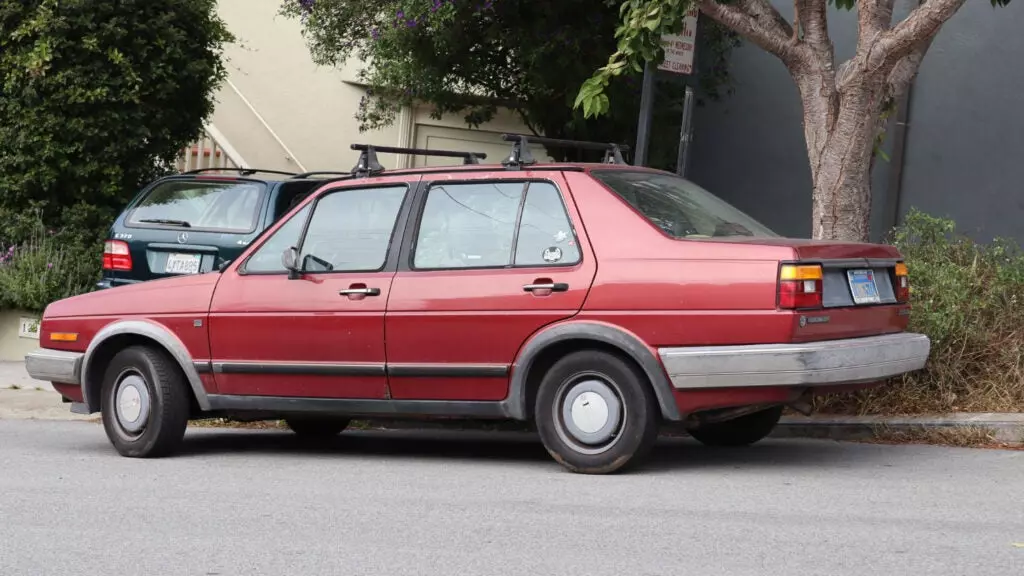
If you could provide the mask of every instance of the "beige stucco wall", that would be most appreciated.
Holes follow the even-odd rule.
[[[412,146],[429,139],[432,148],[443,146],[469,150],[482,141],[501,145],[505,156],[508,146],[500,141],[501,131],[526,132],[525,127],[511,113],[505,113],[470,136],[464,121],[457,115],[438,120],[430,119],[428,109],[407,110],[393,126],[383,130],[360,133],[354,115],[365,89],[355,84],[360,62],[349,62],[339,69],[320,67],[313,63],[298,21],[277,15],[282,0],[218,0],[218,11],[238,40],[226,50],[229,78],[218,94],[218,103],[211,122],[249,166],[286,170],[331,170],[348,171],[358,159],[358,153],[349,149],[355,142],[394,146]],[[382,153],[379,160],[388,168],[424,164]],[[452,159],[431,159],[431,164],[460,162]],[[501,160],[488,150],[488,162]],[[436,128],[443,128],[444,138],[438,137]],[[460,142],[459,132],[468,136],[465,142]]]
[[[38,319],[38,315],[18,311],[6,310],[0,310],[0,362],[19,362],[24,360],[24,356],[29,352],[39,347],[39,340],[35,338],[25,338],[19,336],[20,318],[27,318]]]

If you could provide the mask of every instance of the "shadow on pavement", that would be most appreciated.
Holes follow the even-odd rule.
[[[258,454],[268,456],[384,457],[414,460],[425,459],[479,461],[554,463],[534,433],[427,430],[373,431],[348,431],[335,438],[318,442],[304,440],[287,431],[251,431],[200,429],[189,431],[178,457],[229,454]],[[856,460],[870,456],[863,450],[849,450],[852,445],[820,440],[781,440],[769,439],[750,447],[726,449],[705,447],[688,438],[666,438],[662,437],[642,470],[648,471],[693,469],[697,470],[800,466],[812,463],[818,466],[840,465],[846,467]]]

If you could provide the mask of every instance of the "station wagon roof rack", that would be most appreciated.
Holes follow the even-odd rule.
[[[383,153],[404,154],[408,155],[459,158],[463,159],[465,165],[479,164],[481,159],[486,159],[486,153],[478,152],[468,152],[449,150],[439,150],[370,145],[366,144],[352,144],[350,148],[361,152],[357,165],[352,169],[351,174],[357,176],[367,176],[374,175],[384,172],[384,168],[377,159],[377,153]]]
[[[352,172],[330,171],[312,171],[310,172],[306,172],[294,175],[291,179],[301,179],[308,178],[314,176],[344,176],[342,177],[352,176]]]
[[[623,152],[628,152],[630,149],[628,145],[587,141],[570,140],[506,133],[502,137],[505,142],[513,142],[512,152],[502,163],[507,168],[513,169],[536,163],[528,147],[531,142],[547,145],[584,150],[596,150],[605,152],[602,162],[610,164],[627,164],[623,157]]]
[[[199,174],[207,172],[236,172],[242,176],[248,176],[257,173],[275,174],[289,176],[295,176],[295,172],[288,172],[268,169],[246,168],[216,167],[211,167],[192,170],[181,173],[183,175],[188,175]]]

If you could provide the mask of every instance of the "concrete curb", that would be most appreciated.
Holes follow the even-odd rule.
[[[784,417],[771,436],[778,438],[812,438],[842,440],[869,440],[894,433],[912,434],[926,432],[958,430],[969,431],[984,431],[996,442],[1012,445],[1024,445],[1024,413],[955,413],[941,415],[919,416],[846,416],[824,415]]]

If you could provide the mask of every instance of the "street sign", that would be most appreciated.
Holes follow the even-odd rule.
[[[668,34],[662,35],[661,40],[665,56],[664,61],[658,66],[659,70],[680,74],[691,74],[693,70],[693,63],[697,22],[699,10],[696,6],[692,6],[684,18],[681,34]]]

